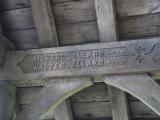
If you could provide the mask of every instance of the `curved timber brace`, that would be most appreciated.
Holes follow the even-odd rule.
[[[45,86],[41,90],[36,97],[31,103],[27,109],[21,112],[18,116],[16,120],[39,120],[44,119],[48,112],[50,112],[54,110],[58,105],[71,96],[76,93],[80,91],[85,88],[89,87],[89,86],[93,85],[92,80],[89,78],[77,78],[73,79],[56,79],[52,80]]]
[[[145,74],[127,74],[125,75],[115,75],[107,76],[104,80],[106,84],[113,86],[127,92],[132,95],[139,99],[160,116],[160,87],[149,75]]]

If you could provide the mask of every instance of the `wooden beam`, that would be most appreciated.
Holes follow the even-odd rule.
[[[41,90],[36,97],[31,103],[31,105],[23,111],[20,114],[17,118],[17,120],[31,120],[44,119],[48,113],[49,112],[53,111],[56,107],[66,99],[73,95],[74,94],[82,90],[87,87],[91,86],[93,84],[91,79],[89,78],[72,78],[74,79],[68,78],[70,79],[56,79],[49,81],[49,83],[45,86]]]
[[[99,30],[100,37],[100,41],[105,43],[108,42],[113,42],[118,40],[117,27],[115,12],[114,6],[113,4],[113,0],[95,0],[95,5],[97,17],[98,26]]]
[[[151,72],[160,70],[160,55],[159,48],[160,42],[159,38],[150,38],[152,39],[139,40],[116,42],[104,43],[76,46],[63,47],[46,49],[34,50],[30,50],[13,52],[9,52],[6,54],[4,67],[0,71],[0,80],[20,80],[25,79],[23,80],[29,79],[27,80],[36,79],[47,79],[53,77],[76,76],[83,76],[103,74],[111,74],[128,73],[147,72]]]
[[[159,115],[160,115],[160,86],[151,78],[146,74],[128,74],[126,75],[121,75],[107,76],[105,79],[105,83],[109,85],[111,85],[127,92],[132,95],[136,97],[144,103],[155,112]]]
[[[95,5],[97,16],[98,25],[100,37],[100,41],[103,42],[111,42],[118,41],[117,26],[115,11],[114,6],[113,0],[95,0]],[[123,91],[121,91],[116,88],[110,86],[109,85],[108,90],[110,97],[111,102],[112,118],[114,120],[130,120],[128,107],[128,103],[126,95]]]
[[[40,47],[50,47],[57,46],[58,44],[57,36],[56,33],[56,29],[53,15],[51,5],[50,0],[31,0],[32,12],[38,35],[39,39]]]

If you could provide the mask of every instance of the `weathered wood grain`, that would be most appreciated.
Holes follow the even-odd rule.
[[[84,90],[77,93],[71,97],[71,101],[72,103],[76,103],[93,102],[108,102],[110,101],[109,97],[108,92],[107,93],[108,87],[103,83],[93,83],[95,84],[91,87],[84,89]],[[40,90],[42,87],[43,86],[31,87],[33,86],[29,87],[28,86],[26,87],[22,87],[18,88],[18,92],[17,93],[19,104],[24,105],[28,105],[30,102],[34,97]],[[133,101],[138,102],[138,99],[130,95],[128,95],[128,99],[129,101]]]
[[[3,120],[10,120],[14,118],[15,116],[15,109],[16,107],[15,108],[16,101],[15,103],[16,99],[16,87],[8,82],[6,81],[1,80],[0,83],[0,119]],[[2,67],[4,63],[4,58],[6,50],[7,51],[12,50],[14,49],[14,45],[7,39],[4,37],[2,28],[1,27],[1,23],[0,26],[0,67]]]
[[[85,23],[80,23],[76,24],[64,25],[57,26],[57,31],[59,40],[59,44],[62,46],[67,45],[80,44],[89,43],[98,42],[99,38],[97,27],[97,23],[95,22],[87,22]],[[16,46],[16,49],[25,49],[38,48],[38,39],[37,34],[35,30],[36,29],[25,29],[25,30],[7,31],[6,34],[7,38],[12,40]]]
[[[97,111],[95,110],[94,112],[90,112],[90,109],[98,109],[102,112],[103,116],[110,117],[111,117],[111,109],[109,101],[109,97],[107,92],[107,86],[103,83],[97,83],[90,87],[85,89],[77,94],[77,93],[71,97],[72,105],[72,106],[74,110],[82,112],[81,108],[83,105],[83,109],[85,114],[81,114],[84,116],[79,115],[82,113],[79,113],[73,112],[77,115],[75,116],[80,116],[80,118],[88,118],[89,120],[89,117],[87,117],[87,113],[92,115],[96,117],[98,120]],[[131,114],[131,117],[136,118],[152,118],[158,118],[158,116],[148,107],[141,102],[131,96],[128,97],[129,101],[130,110]],[[18,91],[18,95],[17,93],[19,103],[22,108],[22,110],[26,108],[34,97],[40,91],[41,87],[28,87],[24,88],[19,88]],[[98,107],[100,102],[104,102],[102,103],[107,104],[108,102],[108,110],[107,112],[106,107],[102,106],[99,108]],[[50,115],[46,117],[47,120],[50,119],[54,118],[52,117],[54,116]],[[90,106],[90,108],[88,112],[87,106]],[[107,102],[107,103],[103,103],[105,102]],[[100,114],[99,116],[101,117]],[[79,107],[80,105],[80,109]],[[77,109],[79,110],[76,110]]]
[[[19,9],[8,11],[2,12],[1,15],[1,20],[4,31],[9,30],[17,30],[22,29],[33,28],[34,26],[32,15],[31,10],[30,8],[25,8],[23,9]]]
[[[55,120],[73,120],[73,118],[71,106],[69,99],[64,101],[55,109],[54,114],[55,112]]]
[[[15,106],[16,94],[16,87],[12,85],[6,81],[0,80],[0,120],[9,120],[13,119],[15,110]],[[10,47],[10,45],[11,45],[2,34],[2,32],[0,32],[0,67],[2,67],[4,63],[4,59],[5,53],[8,47],[9,49]],[[6,40],[9,43],[9,44],[6,44]]]
[[[111,117],[111,107],[109,102],[86,102],[84,103],[72,103],[73,108],[75,115],[76,118],[82,119],[87,118],[85,119],[89,118],[88,119],[90,118],[91,119]]]
[[[4,57],[2,57],[5,51],[10,51],[14,49],[14,47],[13,43],[12,43],[4,36],[1,24],[0,22],[0,44],[1,42],[0,47],[0,57],[1,61],[0,59],[0,65],[2,62],[2,58]]]
[[[4,43],[5,51],[11,51],[15,49],[15,47],[13,43],[7,39],[4,35],[0,35],[0,39],[1,39],[3,43],[2,44]]]
[[[160,105],[159,100],[160,99],[159,96],[160,96],[159,94],[160,88],[158,84],[151,78],[146,74],[129,74],[125,75],[122,75],[108,76],[105,78],[105,83],[113,86],[123,90],[138,98],[139,99],[155,112],[159,115],[160,115],[160,111],[159,106]],[[148,92],[149,91],[151,92]]]
[[[59,42],[61,46],[68,45],[82,44],[87,43],[92,43],[97,42],[99,41],[99,37],[97,23],[95,22],[87,22],[83,23],[71,24],[65,25],[61,25],[57,26],[57,32],[59,40]]]
[[[128,103],[130,106],[131,117],[134,118],[146,118],[144,117],[149,118],[159,118],[159,116],[152,110],[146,105],[140,101],[129,101],[129,103]]]
[[[46,114],[45,113],[49,112],[47,111],[51,111],[54,109],[62,102],[67,98],[71,96],[77,92],[83,89],[92,85],[92,81],[88,78],[78,78],[80,79],[73,78],[72,80],[70,79],[59,79],[51,81],[50,80],[51,86],[49,83],[42,89],[41,90],[36,97],[36,98],[37,99],[33,100],[32,105],[28,106],[26,110],[22,111],[18,117],[17,120],[30,120],[41,119],[45,118]],[[51,104],[53,106],[50,108]],[[52,86],[55,85],[55,87]],[[25,118],[24,116],[25,114]],[[44,104],[41,104],[42,103]]]
[[[91,0],[85,0],[82,2],[75,2],[72,4],[68,4],[68,1],[67,3],[59,4],[55,6],[53,6],[53,14],[57,25],[58,24],[66,24],[73,23],[84,22],[96,20],[96,18],[94,6],[93,1],[91,5]],[[2,18],[2,22],[4,26],[6,25],[8,26],[4,27],[5,29],[6,30],[10,30],[23,29],[30,28],[34,27],[31,10],[30,8],[25,8],[21,9],[18,9],[9,11],[5,11],[1,13]],[[60,9],[61,7],[62,9],[62,10]],[[5,20],[8,19],[7,21]],[[78,17],[77,15],[78,13]]]
[[[123,40],[129,38],[139,38],[146,37],[159,36],[160,15],[159,13],[155,13],[157,14],[152,14],[146,15],[123,18],[118,18],[118,21],[120,40]],[[97,28],[96,17],[92,22],[88,22],[75,24],[61,25],[57,25],[57,33],[59,38],[60,44],[61,45],[65,45],[72,44],[77,43],[75,44],[85,43],[84,38],[88,43],[91,42],[95,42],[99,41],[99,38]],[[15,10],[14,9],[15,13],[10,11],[5,12],[2,14],[3,18],[3,25],[7,34],[7,37],[11,38],[10,33],[15,34],[15,37],[19,32],[21,33],[27,30],[29,33],[23,35],[19,34],[20,38],[16,38],[15,44],[16,43],[18,47],[20,45],[16,42],[22,41],[26,41],[25,40],[30,34],[30,38],[28,41],[32,41],[30,40],[31,39],[36,42],[37,35],[32,34],[34,30],[28,28],[34,27],[33,20],[26,20],[32,18],[30,11],[31,10],[25,10],[24,9],[24,14],[22,9],[21,11],[23,12],[18,12],[15,11],[19,11],[20,10]],[[10,24],[5,21],[10,21],[11,19],[12,24]],[[30,49],[34,44],[34,42],[32,46],[32,44],[29,45],[31,45]],[[9,31],[8,33],[8,30],[15,30],[13,31]],[[68,16],[62,16],[65,18]],[[22,29],[22,32],[18,31]],[[90,34],[87,37],[86,34]],[[16,14],[16,12],[19,15],[14,15]],[[70,40],[65,40],[68,39]]]
[[[30,86],[32,87],[19,87],[17,91],[17,98],[19,102],[20,105],[29,105],[29,103],[30,103],[33,98],[34,100],[35,95],[37,95],[40,91],[42,87],[43,86],[39,87],[34,87]]]
[[[12,120],[15,114],[15,109],[16,93],[16,87],[5,81],[0,81],[0,119],[3,120]]]
[[[160,12],[160,6],[159,8],[160,3],[159,0],[152,0],[152,2],[149,0],[115,0],[115,4],[117,9],[116,12],[117,10],[117,15],[120,17],[132,16],[141,15],[155,13]]]
[[[71,99],[72,103],[76,103],[81,102],[79,103],[84,102],[96,102],[105,101],[109,101],[108,92],[106,92],[108,89],[106,85],[102,83],[93,83],[95,84],[91,87],[87,88],[84,90],[78,93],[71,97]]]
[[[3,22],[2,20],[2,22],[4,25],[6,30],[12,30],[21,29],[30,28],[34,26],[33,23],[32,16],[31,12],[29,8],[24,8],[26,9],[21,9],[9,11],[4,12],[1,14]],[[140,29],[142,30],[147,27],[148,22],[150,26],[153,25],[155,25],[159,23],[158,21],[159,19],[159,13],[156,14],[152,14],[139,16],[127,17],[117,19],[119,20],[120,28],[123,28],[122,31],[125,27],[125,23],[128,24],[135,25],[141,25],[141,27],[144,27]],[[57,13],[57,15],[55,15],[55,20],[58,16],[59,20],[57,21],[56,19],[56,23],[59,24],[63,24],[68,22],[66,21],[65,20],[66,18],[71,19],[67,21],[71,22],[69,23],[74,23],[79,20],[78,17],[75,17],[74,19],[71,17],[68,18],[69,15],[65,14],[61,16]],[[73,12],[73,11],[84,19],[79,22],[88,21],[88,15],[83,15],[81,12],[79,13],[74,10],[70,10]],[[91,21],[96,21],[96,16],[94,17],[92,17]],[[76,9],[79,6],[75,6]],[[144,26],[145,22],[147,22],[146,25],[145,24]],[[141,23],[141,22],[143,23],[142,26]],[[73,14],[71,13],[70,13],[71,15]],[[151,21],[155,20],[154,21],[154,22]],[[128,30],[126,29],[125,29],[126,31]],[[120,24],[123,23],[122,25]],[[146,20],[148,21],[145,21]]]
[[[8,39],[12,41],[14,43],[15,47],[16,51],[17,50],[32,49],[39,48],[38,40],[38,36],[36,30],[34,29],[27,29],[23,30],[9,31],[5,32],[5,33]]]
[[[95,119],[106,118],[104,119],[109,118],[111,118],[112,115],[111,106],[110,102],[106,102],[102,101],[100,102],[86,102],[76,103],[72,103],[73,109],[75,111],[74,114],[75,112],[75,117],[80,119]],[[159,118],[155,112],[154,112],[147,106],[141,102],[139,101],[130,101],[129,103],[131,114],[132,119],[139,118],[149,118],[147,119],[156,118],[154,119]]]
[[[111,104],[113,120],[129,120],[130,118],[129,116],[127,100],[124,92],[123,91],[119,91],[116,89],[112,87],[110,87],[108,88],[111,98]],[[98,0],[99,5],[98,7],[96,6],[97,7],[98,15],[102,17],[98,18],[100,33],[100,39],[104,40],[103,39],[103,38],[107,39],[108,38],[107,33],[103,33],[106,31],[107,27],[103,27],[105,26],[104,21],[108,21],[106,23],[107,26],[109,21],[109,24],[110,22],[112,26],[110,30],[109,28],[109,37],[113,38],[113,41],[115,41],[118,39],[114,37],[117,37],[116,32],[116,28],[115,21],[113,17],[111,17],[113,19],[111,20],[106,17],[106,18],[103,16],[106,16],[106,12],[103,6],[106,3],[101,3],[104,1],[99,2]],[[160,114],[158,110],[160,110],[153,105],[159,102],[156,102],[152,104],[151,103],[155,101],[152,101],[148,100],[147,102],[146,100],[146,104],[153,109],[156,109],[158,114]],[[130,81],[126,79],[125,83],[123,82],[121,83],[125,77],[125,75],[123,75],[117,76],[119,75],[115,76],[119,79],[121,79],[121,81],[119,81],[119,84],[126,84]],[[116,80],[114,75],[111,75],[109,79],[110,79],[110,85],[112,85],[112,81],[113,81],[113,85]],[[134,83],[135,85],[127,87],[125,89],[124,85],[123,87],[118,87],[118,88],[122,88],[126,90],[127,91],[129,89],[130,92],[130,88],[129,87],[133,87],[137,85]],[[131,93],[136,93],[141,92],[141,90],[138,91],[137,89],[133,88],[131,91]],[[110,12],[112,16],[114,15],[113,9],[113,3],[108,4],[111,5],[112,5],[111,10],[111,12]],[[143,91],[142,94],[145,97],[149,97],[146,95],[144,95],[145,91]],[[134,77],[134,79],[139,79],[134,76],[130,76],[131,78]],[[145,101],[143,97],[141,100],[144,101]],[[115,85],[117,88],[118,85],[117,83],[117,86]],[[137,80],[137,84],[139,83]],[[157,88],[158,90],[158,85]],[[137,94],[133,94],[135,95]],[[144,78],[145,80],[145,77]]]
[[[113,120],[130,120],[130,116],[128,104],[128,100],[125,92],[114,87],[109,86],[108,91],[110,95],[111,104],[112,116]]]
[[[159,38],[151,38],[153,39],[138,40],[119,42],[93,44],[89,45],[74,46],[55,48],[36,50],[30,50],[15,52],[10,52],[6,55],[5,60],[5,65],[1,71],[0,78],[4,80],[21,80],[22,78],[25,80],[35,79],[39,79],[62,76],[79,76],[84,75],[82,76],[101,74],[109,74],[124,73],[151,72],[159,70]],[[54,62],[53,67],[49,66]],[[49,67],[44,67],[47,65]],[[46,61],[48,61],[46,65]]]
[[[23,8],[30,7],[30,0],[0,0],[0,10],[10,10]]]
[[[90,21],[96,20],[96,15],[94,5],[94,1],[92,0],[82,0],[82,1],[66,2],[58,4],[53,5],[53,13],[55,17],[55,20],[57,24],[65,24],[74,23]]]
[[[100,41],[103,42],[112,42],[117,41],[119,40],[118,35],[117,23],[116,18],[114,5],[114,1],[112,0],[95,0],[95,4],[97,15],[98,29],[99,27]],[[127,98],[124,92],[117,89],[113,87],[109,86],[108,89],[109,94],[111,103],[112,119],[115,120],[128,120],[130,119],[128,109],[129,109],[128,107]]]
[[[152,0],[152,2],[150,2],[150,0],[119,0],[115,0],[116,9],[117,13],[118,16],[122,17],[131,16],[147,14],[160,12],[159,5],[160,5],[159,0]],[[28,0],[1,0],[0,3],[0,8],[3,10],[18,9],[23,8],[30,7],[30,1]],[[65,6],[66,2],[68,5],[74,4],[73,7],[78,3],[78,4],[81,3],[86,2],[85,0],[81,1],[64,0],[51,0],[51,1],[53,4],[54,7],[56,2],[57,6],[61,6],[62,5],[63,3],[65,8],[66,4]],[[61,5],[59,5],[60,3]],[[131,5],[133,6],[130,6]]]
[[[3,10],[10,10],[17,9],[26,8],[32,6],[30,4],[30,0],[0,0],[0,9]],[[58,3],[61,2],[59,3],[63,2],[72,1],[70,0],[51,0],[52,3]]]
[[[25,110],[28,107],[31,101],[34,99],[35,95],[37,95],[41,89],[42,87],[23,87],[23,88],[20,88],[18,90],[17,96],[18,96],[18,100],[21,108],[21,110]],[[58,111],[56,113],[54,112],[55,110],[51,111],[46,115],[45,120],[52,120],[53,118],[56,117],[56,120],[58,119],[57,116],[59,116],[59,119],[65,116],[71,115],[70,114],[68,110],[69,110],[69,107],[71,107],[69,106],[69,103],[66,104],[66,102],[61,103],[61,105],[60,104],[58,109],[56,108],[57,110],[63,111],[63,113],[62,112],[60,112],[61,113],[61,116],[59,116],[59,112]],[[64,107],[64,106],[67,106],[67,107]],[[68,119],[68,117],[65,118]],[[66,115],[68,113],[68,115]],[[55,115],[58,114],[58,115]],[[64,114],[62,115],[62,114]],[[68,101],[67,101],[68,102]],[[62,108],[63,107],[63,108]],[[62,119],[63,120],[63,119]]]
[[[118,23],[119,21],[118,25],[120,37],[120,39],[134,38],[147,37],[159,36],[160,31],[159,27],[160,23],[159,24],[160,19],[160,15],[159,13],[157,14],[152,14],[140,16],[136,16],[123,18],[118,18]]]
[[[111,107],[110,102],[102,101],[98,101],[100,102],[76,102],[72,103],[72,107],[74,111],[75,115],[75,117],[81,119],[79,118],[88,119],[94,120],[92,119],[98,119],[98,120],[103,117],[105,118],[105,119],[109,117],[111,118],[112,113],[111,112]],[[139,101],[129,101],[129,103],[131,114],[132,119],[135,118],[133,119],[139,118],[143,119],[144,118],[149,119],[149,120],[153,118],[154,119],[159,119],[159,116],[154,112],[147,106],[141,102]],[[29,105],[25,104],[21,104],[21,106],[22,110],[27,109],[25,108]],[[53,116],[47,116],[46,119],[49,120],[53,118]]]
[[[105,101],[109,101],[108,92],[106,92],[107,90],[107,86],[103,83],[96,83],[91,87],[87,88],[82,91],[81,91],[78,93],[77,93],[71,97],[71,101],[72,103],[85,102],[96,102]],[[36,94],[38,94],[38,93],[42,87],[38,86],[40,87],[24,87],[18,88],[18,92],[17,93],[19,104],[24,105],[28,105],[32,99],[33,99]],[[132,98],[131,99],[132,101]]]
[[[95,5],[97,16],[98,27],[100,36],[100,42],[111,42],[118,41],[117,28],[117,24],[115,14],[115,9],[113,4],[113,0],[95,0]]]

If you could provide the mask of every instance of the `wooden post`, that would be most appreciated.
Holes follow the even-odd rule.
[[[66,100],[58,106],[55,110],[55,120],[73,120],[72,110],[71,107],[70,100],[68,100],[70,99]]]
[[[0,120],[13,120],[13,117],[15,116],[15,112],[16,96],[16,87],[8,82],[8,81],[4,80],[6,81],[0,81]],[[1,34],[3,34],[2,32],[1,23],[0,25],[0,67],[3,66],[3,57],[5,53],[5,51],[10,49],[10,50],[14,48],[12,44]]]
[[[95,6],[97,15],[98,29],[99,27],[100,41],[103,42],[111,42],[118,41],[117,26],[115,12],[113,1],[114,0],[95,0]],[[126,96],[126,94],[122,91],[121,91],[116,88],[109,86],[108,87],[108,91],[110,96],[111,104],[112,114],[113,120],[130,120],[129,116],[128,107],[128,102]]]
[[[56,30],[54,19],[51,6],[50,0],[31,0],[32,11],[33,17],[35,24],[37,32],[39,39],[39,44],[41,48],[54,47],[54,46],[57,47],[58,45],[57,35]]]
[[[0,120],[13,120],[13,119],[15,115],[15,111],[16,95],[16,87],[11,84],[8,82],[4,81],[0,81]]]
[[[113,120],[129,120],[130,118],[129,112],[128,101],[126,93],[123,91],[114,87],[108,85],[108,92],[110,97],[111,103],[112,114]]]

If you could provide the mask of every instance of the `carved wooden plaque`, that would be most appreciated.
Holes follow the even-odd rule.
[[[112,74],[144,72],[148,72],[153,71],[160,70],[160,39],[153,39],[151,40],[139,40],[120,42],[89,44],[91,45],[83,45],[75,46],[44,49],[13,52],[7,53],[5,60],[5,65],[0,74],[1,74],[0,78],[6,78],[10,80],[23,79],[37,79],[54,77],[73,76],[84,76],[102,74]],[[7,77],[5,73],[8,73]]]

